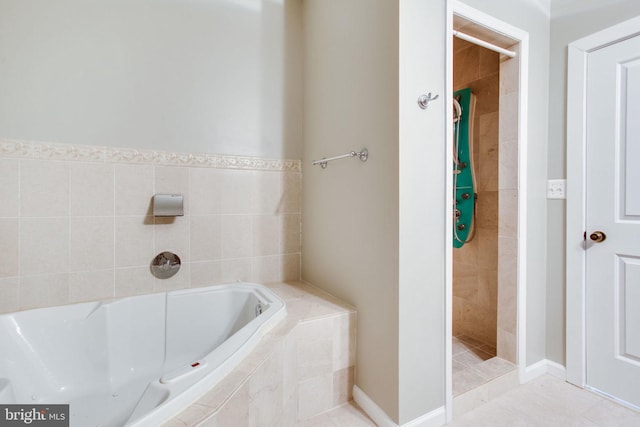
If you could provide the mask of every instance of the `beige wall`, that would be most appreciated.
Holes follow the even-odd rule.
[[[253,0],[238,1],[216,0],[191,1],[171,0],[152,2],[144,0],[61,0],[54,2],[35,0],[0,0],[0,137],[84,144],[300,159],[301,153],[302,121],[301,19],[300,0],[269,1]]]
[[[111,149],[86,146],[31,144],[0,140],[0,246],[6,260],[0,268],[0,312],[5,312],[232,282],[238,280],[262,282],[300,279],[300,166],[298,161],[285,162],[233,157],[190,157],[184,153]],[[185,216],[172,218],[153,218],[149,204],[154,193],[179,193],[185,196]],[[182,261],[181,269],[173,278],[161,280],[153,277],[148,266],[157,253],[174,251]]]
[[[444,103],[436,102],[425,111],[418,108],[416,101],[418,94],[430,91],[444,99],[445,19],[444,2],[368,0],[308,0],[304,4],[305,47],[303,225],[303,278],[354,305],[358,311],[358,347],[356,383],[394,422],[402,424],[444,405],[444,282],[445,209],[433,208],[445,199],[445,146],[439,143],[428,144],[424,141],[444,141]],[[369,148],[370,157],[366,164],[350,158],[330,163],[325,170],[310,165],[312,160],[363,148]]]
[[[550,102],[549,109],[549,130],[548,179],[566,178],[566,101],[567,45],[573,41],[631,18],[640,14],[640,3],[635,0],[593,0],[585,3],[565,0],[552,3],[550,80],[549,91]],[[547,215],[549,227],[547,233],[547,243],[548,259],[546,311],[547,322],[546,358],[561,364],[565,362],[565,202],[561,200],[553,200],[548,203]]]
[[[474,118],[473,143],[474,166],[476,174],[477,211],[475,215],[475,237],[462,247],[453,249],[453,334],[469,336],[495,347],[497,342],[498,257],[498,206],[499,139],[498,134],[499,125],[500,69],[500,59],[497,53],[454,37],[453,76],[454,91],[470,86],[476,100],[476,106]]]
[[[303,247],[302,278],[355,306],[358,312],[356,384],[388,414],[397,420],[399,411],[398,392],[398,85],[398,2],[384,0],[306,0],[304,4],[305,54],[304,70],[303,225]],[[329,163],[326,169],[311,165],[312,160],[345,153],[367,147],[370,154],[366,164],[354,159],[344,159]]]

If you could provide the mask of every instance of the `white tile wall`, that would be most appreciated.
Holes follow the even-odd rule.
[[[69,221],[70,240],[69,247],[69,270],[73,272],[81,272],[95,270],[112,269],[114,265],[114,220],[110,217],[71,217]]]
[[[115,267],[127,267],[142,266],[149,263],[153,259],[154,255],[153,240],[154,236],[153,229],[153,218],[138,215],[136,216],[115,217]]]
[[[110,164],[75,162],[70,164],[70,214],[73,216],[96,216],[111,217],[114,213],[114,166]]]
[[[0,186],[0,199],[3,203],[0,203],[0,217],[17,217],[19,212],[19,162],[12,159],[0,159],[0,182],[3,182]]]
[[[116,164],[114,169],[115,213],[117,216],[128,215],[146,215],[150,213],[150,207],[151,197],[154,193],[153,182],[154,167],[147,165],[124,165]]]
[[[222,193],[224,181],[224,171],[207,168],[191,168],[189,171],[190,190],[189,195],[189,206],[191,215],[214,215],[222,213]]]
[[[69,215],[69,166],[67,162],[34,160],[20,163],[20,215],[24,217],[56,217]]]
[[[296,349],[296,363],[297,375],[300,380],[304,380],[315,377],[324,373],[332,372],[333,360],[333,328],[327,326],[327,322],[311,321],[298,324],[295,334],[297,344]]]
[[[223,258],[246,258],[252,256],[252,238],[253,234],[252,231],[251,216],[247,215],[224,215],[222,219],[222,252]]]
[[[19,223],[19,249],[20,253],[19,270],[21,276],[29,276],[41,274],[64,273],[69,272],[69,222],[68,217],[55,217],[53,218],[20,218]]]
[[[0,251],[3,255],[4,260],[0,265],[0,277],[6,277],[17,276],[19,272],[19,222],[17,218],[0,218]]]
[[[215,284],[238,280],[263,282],[300,279],[300,162],[295,161],[113,149],[109,148],[0,140],[0,250],[4,255],[4,261],[0,266],[0,313],[18,310]],[[155,193],[182,193],[185,201],[185,217],[153,218],[150,201]],[[171,279],[159,280],[150,275],[149,264],[156,254],[166,250],[178,253],[183,264],[180,272]]]
[[[18,278],[4,278],[0,280],[0,311],[11,311],[15,309],[18,305],[18,300],[19,284],[20,282]]]
[[[333,401],[333,374],[327,374],[318,376],[302,381],[298,385],[298,418],[304,420],[324,412],[330,409],[334,406]]]
[[[112,297],[114,293],[114,269],[108,269],[106,270],[84,271],[71,273],[69,279],[69,299],[71,303],[91,300],[97,300]]]
[[[222,259],[222,216],[218,215],[210,216],[190,216],[190,253],[193,261],[200,261]]]

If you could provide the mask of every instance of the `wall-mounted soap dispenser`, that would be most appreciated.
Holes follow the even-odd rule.
[[[184,216],[184,206],[183,195],[179,194],[156,194],[153,198],[153,216],[165,217]]]

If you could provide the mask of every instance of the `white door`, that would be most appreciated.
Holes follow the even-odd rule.
[[[640,407],[640,35],[602,48],[588,54],[587,61],[586,159],[587,163],[586,195],[586,384],[593,388],[636,406]]]

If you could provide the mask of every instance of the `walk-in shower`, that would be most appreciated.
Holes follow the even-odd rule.
[[[489,32],[473,22],[454,15],[453,64],[453,108],[452,138],[447,142],[453,154],[452,179],[453,228],[452,233],[453,269],[452,292],[452,387],[455,398],[492,380],[514,372],[516,328],[517,324],[515,316],[517,244],[517,188],[518,182],[517,159],[518,144],[517,133],[518,121],[513,119],[517,106],[518,69],[517,48],[515,42],[503,36]]]

